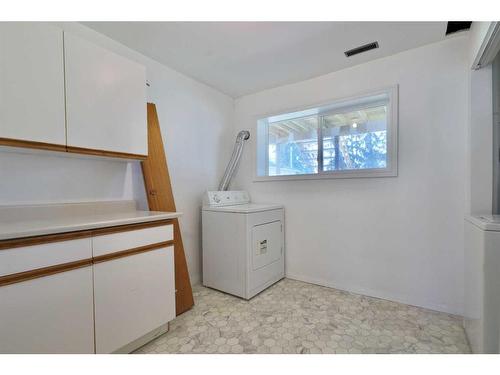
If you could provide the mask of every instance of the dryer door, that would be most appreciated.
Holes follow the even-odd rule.
[[[282,229],[282,225],[281,221],[273,221],[275,222],[257,225],[252,228],[252,262],[253,270],[256,270],[266,266],[278,260],[282,257],[282,253],[283,249],[282,244],[282,237],[281,233]]]

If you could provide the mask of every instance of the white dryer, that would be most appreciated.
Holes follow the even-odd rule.
[[[244,191],[208,191],[205,196],[202,211],[203,263],[203,285],[246,299],[249,299],[284,277],[284,206],[277,204],[261,204],[251,203],[248,193]]]

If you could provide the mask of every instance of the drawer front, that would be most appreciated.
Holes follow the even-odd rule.
[[[172,246],[95,264],[94,269],[95,327],[96,353],[109,353],[114,352],[175,318],[175,308],[174,263],[173,246]]]
[[[91,238],[81,238],[81,239],[62,241],[16,248],[10,249],[0,250],[0,276],[8,275],[31,270],[87,259],[92,258]]]
[[[123,232],[97,236],[93,237],[92,240],[93,256],[95,257],[131,249],[173,240],[173,224],[168,224],[166,225],[158,226]]]
[[[35,353],[94,353],[93,291],[92,286],[92,266],[9,285],[0,287],[0,353],[22,353],[26,354]]]

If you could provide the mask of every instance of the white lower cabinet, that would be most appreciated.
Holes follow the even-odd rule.
[[[94,327],[92,277],[92,266],[81,268],[22,282],[0,287],[0,353],[94,353]]]
[[[175,318],[175,290],[173,246],[162,248],[94,264],[95,333],[96,353],[110,353],[118,351],[133,342]]]
[[[129,352],[144,344],[158,334],[166,331],[169,321],[175,318],[175,292],[173,238],[172,225],[153,225],[149,227],[97,235],[78,239],[57,241],[4,249],[0,248],[0,353],[98,353]]]

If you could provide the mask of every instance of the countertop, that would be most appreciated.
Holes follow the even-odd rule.
[[[466,216],[465,219],[476,226],[483,230],[488,231],[500,231],[500,215],[482,214],[484,215],[474,215]]]
[[[164,212],[137,210],[135,201],[108,201],[106,202],[93,202],[54,204],[42,205],[0,206],[0,240],[19,238],[77,231],[108,227],[176,218],[183,214],[179,212]]]

